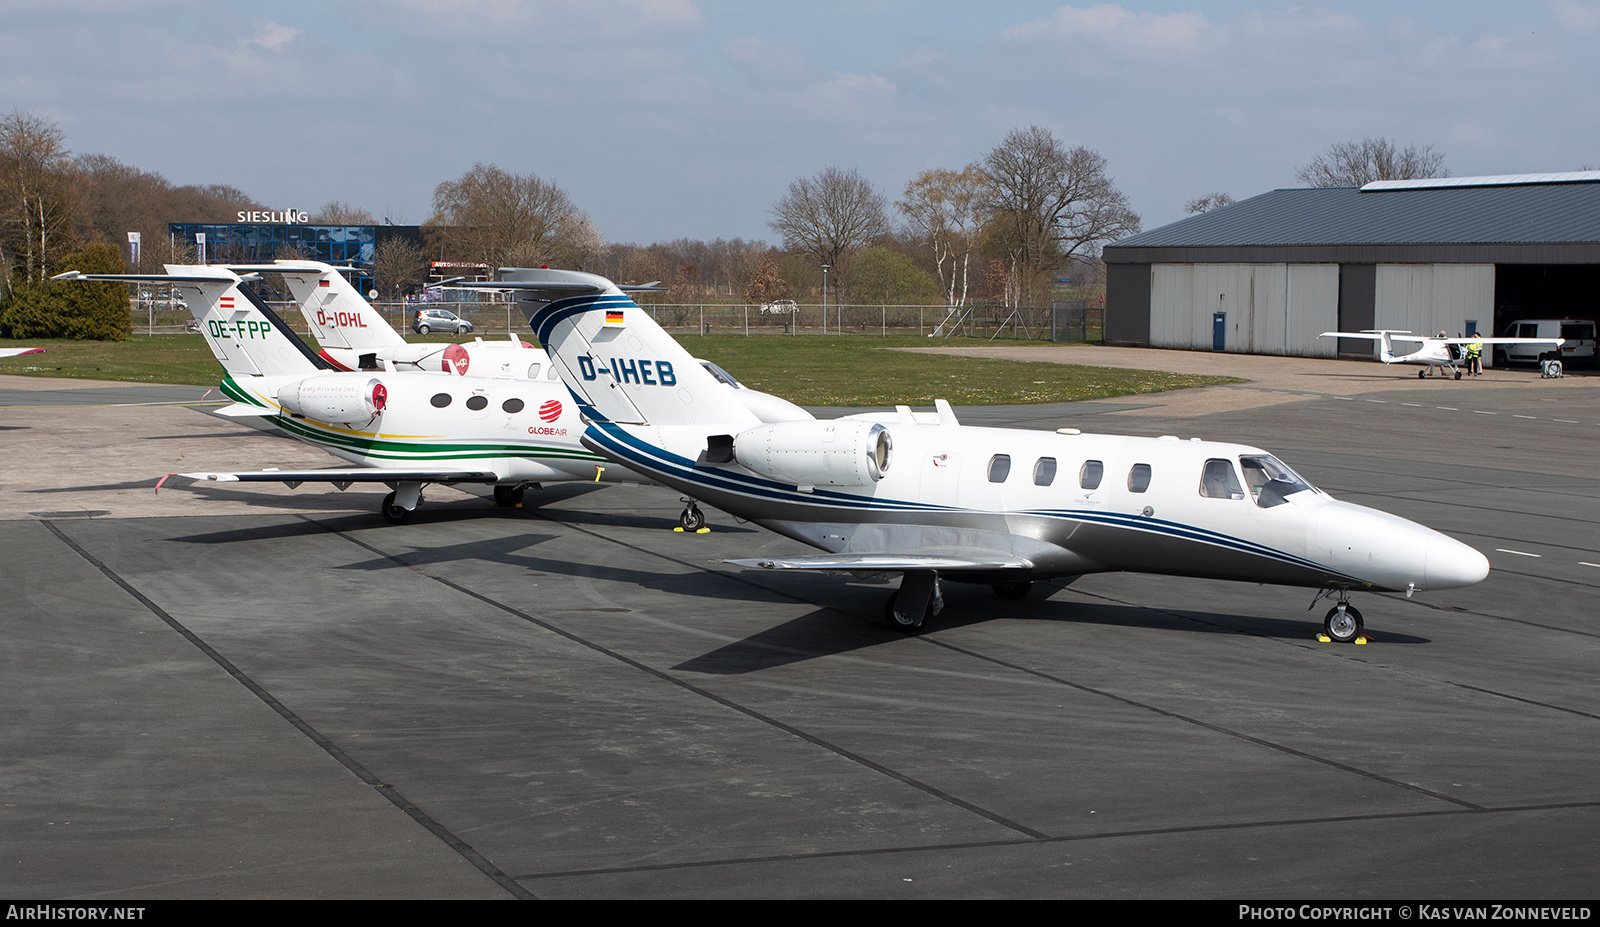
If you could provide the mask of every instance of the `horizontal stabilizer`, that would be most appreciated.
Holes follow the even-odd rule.
[[[913,554],[894,552],[856,554],[827,554],[765,559],[732,559],[723,561],[733,565],[775,570],[890,572],[917,570],[931,570],[945,572],[1006,570],[1029,570],[1034,566],[1030,561],[996,551],[963,551],[956,554]]]
[[[278,409],[245,403],[232,403],[223,407],[207,410],[219,416],[244,418],[262,416],[274,416],[278,414]]]

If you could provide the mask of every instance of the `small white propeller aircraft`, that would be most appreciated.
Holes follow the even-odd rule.
[[[1447,337],[1442,331],[1438,337],[1417,336],[1408,331],[1386,330],[1364,330],[1360,332],[1323,332],[1318,337],[1358,339],[1379,342],[1379,360],[1385,364],[1406,364],[1423,365],[1424,369],[1418,371],[1419,379],[1430,373],[1434,367],[1441,368],[1441,375],[1448,370],[1458,381],[1463,376],[1460,367],[1467,362],[1468,345],[1524,344],[1557,347],[1565,343],[1563,338],[1539,339],[1470,336],[1466,337]],[[1421,348],[1409,354],[1395,355],[1393,348],[1394,340],[1420,344]]]
[[[189,294],[187,302],[207,342],[227,374],[220,388],[234,403],[217,411],[232,417],[266,416],[279,428],[358,467],[337,469],[182,473],[186,478],[224,482],[328,482],[343,490],[353,483],[385,483],[392,489],[379,508],[387,521],[403,524],[421,501],[421,489],[429,483],[491,485],[497,505],[520,504],[526,489],[557,481],[644,482],[649,481],[578,445],[577,411],[565,386],[558,381],[490,378],[396,369],[391,360],[382,371],[343,373],[304,343],[235,273],[222,266],[168,266],[169,275],[92,275],[74,271],[56,277],[61,280],[169,283]]]
[[[898,631],[915,631],[942,608],[940,579],[989,584],[1002,597],[1021,598],[1037,581],[1105,571],[1148,572],[1311,587],[1339,598],[1323,622],[1332,640],[1357,641],[1364,621],[1347,599],[1350,589],[1414,592],[1471,585],[1488,575],[1488,560],[1474,548],[1398,516],[1332,499],[1263,449],[1228,443],[964,426],[943,399],[932,417],[901,406],[893,414],[851,416],[838,420],[762,423],[727,392],[625,294],[604,277],[572,271],[510,269],[503,271],[582,411],[581,443],[638,472],[732,514],[825,551],[821,555],[728,561],[762,569],[903,575],[901,585],[885,604],[885,620]]]
[[[8,348],[0,349],[0,358],[7,358],[40,353],[44,353],[44,349],[36,347],[28,347],[26,348]]]

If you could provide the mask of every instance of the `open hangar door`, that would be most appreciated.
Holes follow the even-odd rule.
[[[1544,319],[1594,320],[1600,328],[1600,264],[1498,264],[1496,268],[1493,335],[1505,335],[1513,324],[1521,320]]]

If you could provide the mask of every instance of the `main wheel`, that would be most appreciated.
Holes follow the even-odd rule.
[[[1454,379],[1459,380],[1462,378],[1462,372],[1458,369],[1454,374]]]
[[[1417,374],[1418,378],[1424,378],[1425,374],[1425,369],[1423,370],[1419,370]]]
[[[381,504],[380,509],[383,516],[388,523],[398,525],[407,523],[410,519],[412,511],[396,504],[396,492],[391,492],[386,496]]]
[[[1325,617],[1324,626],[1325,632],[1330,639],[1339,643],[1350,643],[1362,634],[1364,626],[1361,614],[1354,606],[1342,605],[1331,609]]]
[[[1031,590],[1032,582],[1023,581],[1019,582],[996,583],[991,585],[992,590],[998,597],[1008,600],[1019,600],[1025,598]]]
[[[493,489],[495,505],[502,507],[514,507],[522,503],[524,496],[524,490],[523,486],[501,485],[495,485]]]
[[[695,532],[706,525],[705,515],[695,506],[690,506],[685,509],[680,517],[680,525],[685,532]]]
[[[419,334],[424,335],[429,334],[431,330],[429,325],[424,324],[419,326],[417,330]]]
[[[918,614],[914,616],[903,613],[896,608],[898,597],[898,590],[889,596],[885,604],[885,621],[889,628],[904,633],[914,633],[922,627],[931,609],[932,602]]]

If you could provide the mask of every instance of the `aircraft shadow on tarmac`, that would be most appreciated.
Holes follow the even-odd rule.
[[[1184,610],[1180,612],[1126,605],[1039,599],[1021,602],[996,602],[985,588],[975,586],[963,593],[955,583],[945,585],[946,611],[930,620],[928,635],[1000,621],[1016,621],[1161,630],[1181,634],[1230,634],[1312,643],[1322,626],[1318,618],[1291,619]],[[672,669],[711,675],[736,675],[874,647],[908,639],[904,634],[885,628],[879,615],[888,585],[881,592],[859,587],[861,613],[826,606],[679,664]],[[1373,638],[1385,644],[1429,644],[1429,639],[1377,630]]]

